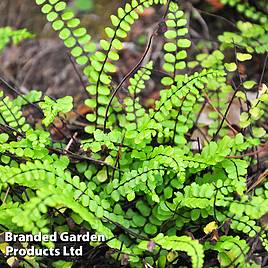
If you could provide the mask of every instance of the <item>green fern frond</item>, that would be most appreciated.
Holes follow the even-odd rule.
[[[30,125],[26,123],[26,119],[23,116],[19,106],[17,106],[11,101],[9,97],[5,97],[2,91],[0,93],[0,123],[8,126],[16,130],[21,132],[25,132],[30,129]]]
[[[42,13],[46,14],[47,21],[51,23],[54,30],[58,32],[59,38],[63,40],[65,46],[71,50],[71,54],[75,59],[78,64],[84,66],[84,73],[86,68],[90,63],[90,54],[94,52],[96,48],[95,44],[91,40],[91,36],[87,32],[85,28],[80,26],[80,20],[74,16],[73,12],[69,10],[65,1],[55,0],[35,0],[36,4],[40,6]]]
[[[250,249],[245,240],[241,240],[239,237],[225,236],[221,236],[219,240],[216,244],[215,246],[211,245],[207,245],[209,249],[210,248],[214,250],[218,251],[218,257],[219,261],[222,266],[243,267],[252,267],[248,262],[247,264],[246,256]]]
[[[230,42],[233,34],[225,34],[220,49],[208,48],[205,53],[198,54],[189,62],[186,50],[192,45],[187,36],[188,31],[187,20],[177,1],[145,0],[132,0],[111,17],[112,26],[106,28],[107,39],[101,40],[98,52],[78,19],[68,10],[65,2],[60,0],[35,0],[59,35],[89,79],[87,90],[92,97],[85,102],[91,109],[87,115],[86,132],[80,131],[76,135],[77,143],[72,142],[74,138],[67,145],[62,142],[55,143],[48,127],[60,113],[66,113],[72,109],[72,97],[67,97],[57,100],[46,97],[41,101],[41,93],[34,92],[11,100],[2,93],[0,103],[0,229],[16,233],[29,232],[35,233],[40,232],[49,233],[52,221],[57,232],[74,230],[71,225],[85,229],[92,233],[105,235],[106,240],[103,244],[115,261],[119,261],[133,267],[177,267],[183,261],[185,265],[197,268],[212,265],[208,260],[212,255],[216,266],[245,267],[256,267],[251,254],[259,254],[259,249],[264,252],[268,247],[268,237],[264,219],[268,212],[268,185],[262,176],[265,163],[258,159],[266,138],[267,89],[264,84],[242,77],[237,87],[236,74],[238,63],[251,60],[253,51],[249,43],[255,38],[263,40],[258,53],[265,51],[266,25],[262,30],[254,24],[243,23],[234,43]],[[133,24],[145,8],[160,4],[166,7],[164,15],[150,38],[144,55],[135,67],[117,85],[111,78],[116,71],[120,52],[124,46],[123,41],[131,30]],[[161,33],[164,20],[167,27],[163,52],[163,69],[157,72],[164,74],[159,98],[148,109],[140,99],[146,92],[148,80],[155,80],[155,63],[147,59],[147,48],[151,49],[155,35]],[[31,102],[38,103],[40,112],[44,113],[43,127],[40,123],[30,127],[21,111]],[[242,129],[228,121],[229,105],[234,101],[246,103],[248,107],[241,105],[240,119]],[[241,48],[237,48],[236,58],[226,62],[226,49],[240,40]],[[248,102],[247,93],[259,86],[258,97]],[[209,124],[200,120],[200,114],[209,116]],[[256,250],[254,244],[259,240],[264,247]],[[51,261],[53,266],[59,267],[67,263]],[[37,258],[32,261],[37,267],[43,258]],[[239,1],[228,1],[239,6]],[[118,93],[122,86],[126,86],[123,92]],[[260,22],[261,17],[256,18],[256,24]],[[254,190],[248,188],[253,182]],[[26,263],[21,258],[21,266]],[[66,265],[76,265],[75,261]],[[92,249],[97,245],[90,243]]]
[[[44,113],[44,117],[45,116],[42,122],[46,127],[50,125],[54,120],[59,113],[66,113],[72,110],[73,106],[73,99],[71,96],[67,96],[63,98],[57,100],[53,100],[47,96],[45,96],[44,101],[39,103],[40,108],[41,108]]]
[[[124,127],[125,126],[127,125],[127,129],[132,129],[138,128],[139,123],[140,119],[141,119],[146,116],[146,112],[145,110],[140,103],[139,98],[139,96],[145,88],[145,82],[149,80],[150,80],[153,67],[153,63],[154,62],[150,61],[135,74],[133,78],[130,78],[130,84],[128,88],[129,94],[130,92],[130,97],[125,98],[124,102],[124,106],[125,114],[121,115],[118,115],[119,122],[120,126]]]
[[[127,3],[124,8],[120,7],[117,12],[117,16],[112,14],[111,19],[112,27],[108,27],[105,29],[108,40],[104,39],[100,41],[100,45],[103,51],[98,51],[93,55],[91,57],[92,64],[87,71],[91,84],[88,88],[88,91],[92,97],[96,99],[90,99],[86,101],[87,106],[95,108],[95,115],[90,117],[90,121],[95,123],[95,125],[104,125],[105,114],[110,101],[111,87],[110,89],[111,82],[111,78],[110,74],[116,72],[116,67],[114,64],[119,60],[119,56],[118,52],[123,49],[123,45],[122,40],[125,39],[130,31],[133,24],[139,17],[139,13],[143,12],[144,8],[148,7],[154,4],[165,4],[166,0],[155,1],[151,0],[140,0],[142,1],[132,0],[131,3]],[[114,115],[111,114],[113,108],[109,107],[108,115],[110,120],[109,121],[107,127],[111,126],[115,120]],[[94,128],[90,126],[86,128],[86,132],[92,133]]]
[[[176,82],[181,77],[177,75],[178,71],[182,71],[186,68],[186,64],[185,60],[187,57],[187,53],[185,49],[189,48],[191,45],[191,41],[185,37],[188,33],[187,22],[184,15],[184,12],[180,9],[178,4],[172,1],[170,4],[166,22],[167,30],[164,35],[168,41],[164,44],[165,55],[164,56],[165,63],[163,65],[163,69],[167,72],[171,74],[171,77],[164,77],[162,80],[162,84],[165,86],[170,86]]]
[[[268,50],[267,42],[268,38],[268,23],[262,24],[258,24],[249,22],[245,22],[239,21],[237,25],[239,32],[231,32],[227,31],[222,34],[218,37],[219,41],[222,43],[221,50],[228,49],[226,48],[231,48],[235,45],[242,48],[246,49],[247,52],[251,53],[255,52],[259,54],[265,54]]]
[[[22,40],[32,38],[34,35],[29,32],[25,29],[14,30],[10,27],[3,27],[5,28],[0,28],[0,52],[10,43],[17,44],[21,42]]]
[[[261,0],[256,4],[249,2],[245,2],[241,0],[220,0],[222,4],[227,4],[231,6],[236,8],[238,12],[242,13],[243,14],[249,19],[250,19],[254,21],[258,21],[262,23],[266,23],[267,21],[267,16],[265,12],[266,10],[267,12],[267,6],[264,1]],[[262,6],[263,10],[260,9],[260,6]]]
[[[204,253],[203,246],[196,240],[192,240],[190,237],[186,236],[180,236],[182,237],[174,236],[165,236],[162,234],[160,234],[152,240],[154,242],[163,249],[170,251],[183,251],[187,253],[191,258],[193,268],[199,268],[203,267],[204,259]],[[147,243],[148,245],[148,242],[143,242],[138,246],[144,250],[148,250],[148,246],[144,244]]]

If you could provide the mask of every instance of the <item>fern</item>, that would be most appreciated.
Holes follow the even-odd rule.
[[[106,97],[110,95],[111,90],[109,86],[111,79],[110,73],[113,73],[117,70],[114,64],[119,58],[118,50],[119,52],[123,48],[122,39],[126,38],[131,29],[131,25],[139,18],[138,12],[142,12],[144,8],[154,4],[163,4],[167,1],[163,0],[158,1],[148,0],[138,1],[134,0],[129,4],[128,2],[124,8],[119,8],[116,16],[112,14],[111,19],[112,27],[107,27],[105,31],[109,40],[100,40],[100,45],[104,52],[98,51],[91,57],[92,61],[92,66],[88,72],[89,80],[91,84],[88,88],[89,93],[93,96],[95,96],[95,99],[86,101],[87,105],[95,108],[95,113],[94,117],[90,116],[90,121],[95,123],[95,125],[104,125],[104,128],[109,127],[114,123],[115,119],[112,113],[112,109],[111,105],[114,100],[116,106],[118,106],[114,97],[117,92],[120,88],[115,89],[111,98]],[[86,129],[87,132],[92,133],[94,129],[94,126],[88,126]]]
[[[170,2],[169,12],[167,16],[166,25],[168,29],[164,34],[167,40],[164,46],[165,53],[164,58],[165,62],[163,68],[166,72],[171,73],[171,77],[164,77],[162,80],[163,85],[169,86],[175,83],[181,77],[176,73],[180,70],[184,70],[186,66],[185,60],[187,57],[187,53],[185,49],[190,47],[191,43],[188,38],[184,38],[188,33],[188,28],[186,27],[187,21],[184,16],[184,14],[179,8],[179,7],[176,3]]]
[[[55,120],[74,108],[70,96],[56,100],[35,91],[25,96],[19,96],[13,100],[1,93],[0,108],[0,201],[0,229],[14,232],[51,233],[51,225],[57,232],[68,231],[80,232],[82,228],[105,236],[107,241],[101,245],[89,244],[90,249],[105,245],[113,259],[134,267],[177,267],[182,264],[198,268],[211,265],[210,260],[214,255],[216,267],[258,267],[251,253],[260,254],[252,245],[258,240],[266,251],[268,247],[267,231],[261,221],[268,211],[267,206],[268,186],[253,168],[259,161],[256,156],[267,137],[265,122],[267,95],[265,84],[254,100],[247,101],[247,93],[259,83],[249,79],[239,79],[239,85],[235,85],[238,63],[252,60],[254,50],[259,53],[266,51],[264,38],[260,47],[250,43],[252,39],[265,37],[265,32],[255,25],[263,20],[260,14],[254,20],[256,24],[238,23],[241,33],[223,33],[219,38],[222,44],[210,53],[198,53],[191,59],[187,55],[191,45],[186,17],[177,1],[134,0],[119,8],[117,14],[111,16],[111,25],[105,29],[107,39],[101,40],[97,46],[72,12],[68,10],[65,2],[58,0],[35,0],[79,65],[88,79],[87,91],[90,96],[85,102],[91,109],[87,116],[85,130],[75,134],[68,140],[55,142],[49,131]],[[134,67],[117,83],[113,81],[124,40],[144,9],[159,4],[167,10],[149,38],[144,54]],[[149,108],[144,106],[141,97],[147,88],[147,83],[153,79],[156,63],[147,57],[156,33],[160,35],[164,20],[166,25],[163,50],[163,74],[159,99]],[[40,111],[43,117],[40,123],[29,124],[21,111],[30,104]],[[239,125],[234,126],[227,118],[233,100],[247,103],[241,106]],[[226,49],[234,46],[233,38],[241,44],[241,50],[236,51],[235,58],[226,60]],[[212,123],[205,125],[199,120],[206,107],[210,109],[208,115]],[[68,262],[50,260],[55,267],[76,265],[75,259]],[[35,257],[29,261],[37,266],[44,266],[43,259]],[[251,178],[258,187],[252,191],[249,187]],[[126,84],[126,89],[123,94],[118,94]],[[240,9],[240,1],[232,1]],[[254,35],[255,26],[261,32]],[[29,263],[21,258],[22,265]]]
[[[71,54],[75,59],[78,64],[84,65],[84,71],[89,63],[90,65],[89,53],[93,53],[95,50],[95,44],[91,40],[91,36],[89,35],[84,27],[80,27],[80,20],[74,16],[73,12],[67,9],[67,5],[66,2],[57,0],[36,0],[37,5],[40,5],[42,13],[46,14],[47,20],[51,23],[54,30],[58,32],[59,36],[63,41],[66,46],[71,49]]]
[[[245,240],[242,240],[238,237],[226,236],[222,236],[215,246],[208,245],[208,248],[218,251],[218,258],[222,266],[226,266],[230,265],[238,267],[252,267],[249,263],[245,262],[245,257],[249,250],[249,246],[247,244]]]
[[[243,13],[246,17],[255,21],[258,21],[262,23],[266,23],[267,21],[266,10],[267,12],[267,7],[265,3],[265,1],[259,1],[256,4],[248,2],[245,2],[241,0],[222,0],[220,1],[224,4],[227,4],[231,6],[236,8],[238,12],[239,12]]]
[[[17,44],[20,42],[25,39],[32,38],[33,36],[32,34],[25,29],[15,30],[14,30],[10,27],[3,27],[5,28],[0,28],[0,41],[1,39],[0,46],[0,52],[10,43]]]
[[[130,79],[130,85],[128,88],[128,92],[129,90],[130,97],[125,99],[125,105],[124,109],[125,111],[125,115],[118,115],[118,117],[120,121],[120,126],[124,127],[125,126],[126,126],[128,121],[128,129],[133,128],[131,127],[137,128],[140,123],[140,122],[145,115],[146,113],[145,109],[143,108],[139,102],[139,95],[141,95],[146,86],[145,83],[146,81],[150,80],[153,67],[153,63],[149,62],[136,73],[133,78]]]
[[[199,244],[198,241],[193,240],[192,241],[190,237],[184,236],[179,237],[175,236],[172,236],[166,237],[162,234],[160,234],[151,241],[149,243],[155,243],[155,247],[157,246],[164,250],[173,251],[184,251],[191,257],[192,265],[193,268],[203,267],[203,263],[204,253],[202,245]],[[140,248],[144,250],[148,250],[148,246],[148,242],[142,242],[139,246]],[[153,248],[153,250],[157,250],[157,248]]]
[[[20,111],[20,107],[14,105],[12,101],[10,101],[9,97],[5,97],[3,93],[4,92],[0,92],[0,109],[1,113],[0,118],[0,123],[8,126],[18,131],[25,131],[29,129],[30,128],[29,124],[27,124],[25,119],[22,115],[22,112]]]
[[[59,112],[66,113],[72,110],[73,107],[72,100],[73,102],[72,97],[68,96],[65,97],[55,101],[46,96],[44,99],[44,100],[45,101],[40,103],[40,107],[44,112],[45,117],[43,121],[44,125],[47,126],[51,124],[54,120],[55,119]]]
[[[221,35],[219,37],[219,41],[223,43],[222,44],[221,48],[224,49],[228,48],[233,47],[234,44],[245,49],[249,52],[251,53],[255,52],[259,54],[262,54],[268,51],[267,42],[268,34],[267,32],[268,26],[267,22],[265,25],[248,22],[244,22],[240,21],[237,23],[237,27],[239,31],[240,32],[225,32]]]

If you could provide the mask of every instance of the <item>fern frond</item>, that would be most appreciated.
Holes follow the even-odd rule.
[[[147,115],[145,110],[140,103],[139,98],[139,94],[144,90],[146,81],[150,80],[153,66],[153,62],[151,61],[150,61],[135,74],[133,78],[130,78],[130,84],[128,88],[128,90],[131,96],[124,99],[124,106],[125,114],[121,115],[118,115],[119,123],[122,127],[127,125],[128,130],[134,128],[132,129],[138,128],[140,119]]]
[[[145,7],[148,7],[154,4],[165,4],[166,0],[155,1],[151,0],[140,0],[142,1],[132,0],[131,3],[127,3],[124,8],[120,7],[117,12],[117,16],[113,15],[111,17],[112,27],[108,27],[105,29],[108,39],[109,40],[104,39],[100,41],[100,45],[103,51],[98,51],[93,55],[91,56],[92,66],[88,68],[87,73],[90,79],[91,84],[88,88],[88,91],[95,99],[86,100],[86,104],[90,107],[96,108],[94,117],[90,114],[90,121],[95,123],[95,125],[103,125],[107,106],[110,103],[109,98],[111,91],[110,85],[111,83],[111,78],[110,74],[116,72],[116,66],[113,64],[119,60],[119,56],[118,52],[123,49],[122,39],[125,39],[130,31],[133,24],[139,17],[139,13],[142,13]],[[116,119],[111,114],[112,108],[109,108],[108,114],[110,119],[107,126],[110,127]],[[90,126],[85,129],[88,132],[92,134],[94,127]]]
[[[162,234],[160,234],[151,241],[157,243],[155,244],[163,249],[170,251],[183,251],[187,253],[191,258],[193,268],[201,268],[203,267],[204,259],[204,253],[203,246],[196,240],[192,240],[190,237],[186,236],[180,236],[182,237],[174,236],[165,236]],[[148,250],[148,245],[147,247],[148,242],[142,242],[139,246],[140,248],[144,250]]]
[[[268,41],[268,23],[263,24],[259,24],[248,22],[244,22],[240,21],[237,23],[237,27],[239,30],[239,32],[231,32],[227,31],[222,34],[218,37],[219,41],[222,43],[221,50],[228,49],[226,48],[231,48],[235,45],[242,48],[246,49],[247,52],[251,53],[255,52],[259,54],[265,54],[268,50],[267,39]]]
[[[215,246],[207,244],[207,247],[212,249],[218,251],[218,258],[221,265],[221,266],[244,267],[253,267],[247,262],[246,257],[247,259],[247,253],[248,253],[250,249],[245,240],[241,240],[240,237],[225,236],[221,236],[219,240],[216,244]]]
[[[26,123],[26,119],[23,116],[19,106],[16,106],[14,102],[10,100],[10,98],[9,97],[5,97],[2,91],[0,93],[0,123],[8,126],[20,132],[25,132],[30,129],[30,125]]]
[[[45,118],[42,121],[46,127],[50,125],[54,120],[59,113],[66,113],[72,110],[73,106],[73,99],[71,96],[67,96],[63,98],[56,100],[56,101],[46,96],[45,95],[44,101],[39,104],[40,107],[44,113]]]
[[[21,42],[22,40],[32,38],[34,35],[29,32],[25,29],[14,30],[10,27],[3,27],[5,28],[0,28],[0,52],[11,42],[16,45],[17,44]]]
[[[209,79],[213,79],[217,77],[225,77],[225,71],[215,70],[204,70],[200,73],[196,73],[189,77],[180,77],[176,82],[176,86],[172,84],[171,89],[165,90],[160,91],[160,100],[156,102],[156,110],[152,112],[151,118],[153,118],[160,123],[165,127],[169,129],[165,138],[168,140],[171,139],[173,143],[180,144],[185,144],[186,140],[184,136],[192,126],[194,122],[194,117],[190,117],[192,109],[196,104],[198,99],[203,98],[201,93],[204,88],[205,84],[207,84]],[[178,127],[178,124],[183,124],[183,126]]]
[[[164,44],[165,55],[164,56],[165,63],[163,65],[163,69],[167,72],[171,74],[171,77],[164,77],[161,82],[165,86],[170,86],[175,83],[180,77],[180,75],[177,76],[178,71],[182,71],[186,68],[186,64],[185,60],[187,57],[187,53],[185,49],[189,48],[191,45],[191,41],[185,36],[188,34],[187,21],[184,16],[184,12],[180,9],[178,4],[172,1],[169,6],[169,9],[166,22],[167,30],[164,35],[168,41]]]
[[[72,11],[68,10],[67,5],[65,1],[53,0],[34,0],[41,8],[42,13],[46,14],[47,21],[51,23],[53,29],[59,33],[59,37],[64,41],[65,46],[71,50],[71,54],[75,59],[78,65],[84,65],[84,71],[86,74],[86,68],[90,63],[90,54],[94,52],[96,48],[95,44],[91,40],[91,36],[87,32],[85,28],[80,26],[80,20],[74,16]]]
[[[262,23],[266,23],[267,21],[267,16],[265,12],[265,11],[259,9],[258,6],[259,5],[263,5],[263,9],[267,11],[267,7],[265,3],[266,2],[261,0],[259,1],[258,1],[257,5],[252,4],[254,3],[249,2],[245,2],[242,0],[220,0],[223,4],[227,4],[231,6],[236,8],[238,12],[242,13],[243,14],[249,19],[253,20],[254,21],[258,21]]]

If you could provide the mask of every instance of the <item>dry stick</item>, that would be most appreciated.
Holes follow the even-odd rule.
[[[50,147],[49,146],[49,151],[63,155],[66,155],[70,157],[71,158],[78,160],[84,161],[88,161],[100,166],[105,166],[109,167],[113,169],[120,170],[121,172],[125,172],[124,171],[111,165],[110,165],[103,161],[95,159],[85,156],[76,154],[70,151],[65,149],[65,150],[58,149]]]
[[[241,85],[238,85],[240,86],[236,87],[235,91],[230,101],[226,111],[224,115],[223,114],[223,118],[218,129],[217,128],[217,132],[214,135],[212,139],[212,141],[215,140],[215,139],[220,131],[227,117],[230,110],[232,104],[236,96],[236,95],[240,89]]]
[[[258,85],[257,98],[259,97],[260,89],[264,76],[265,72],[268,59],[268,53],[266,53],[266,55],[263,68],[259,83]]]
[[[68,52],[67,54],[69,59],[76,74],[79,79],[80,82],[84,90],[88,96],[90,96],[89,93],[86,88],[86,84],[85,84],[81,75],[77,68],[77,67],[72,57]]]
[[[20,132],[17,130],[9,126],[8,125],[5,121],[4,118],[0,112],[0,115],[1,119],[6,123],[4,124],[0,123],[0,131],[4,133],[10,132],[12,133],[8,133],[10,137],[11,134],[14,138],[22,137],[20,138],[25,138],[25,134]]]
[[[251,191],[264,181],[268,175],[268,169],[267,169],[262,173],[260,175],[255,182],[251,185],[247,191],[247,193]]]
[[[173,77],[169,74],[161,70],[155,69],[152,70],[143,66],[144,67],[139,68],[142,69],[143,69],[151,71],[153,73],[158,73],[164,75],[162,76],[166,76],[171,78]]]
[[[197,137],[198,151],[200,154],[201,152],[201,148],[200,137]]]
[[[237,29],[237,26],[230,20],[229,20],[226,18],[222,16],[218,15],[208,12],[201,10],[197,8],[194,8],[201,13],[202,13],[209,16],[217,18],[223,20],[231,25],[235,28]]]
[[[206,142],[209,143],[209,141],[205,133],[203,133],[202,129],[200,127],[196,126],[196,128],[200,133],[203,137]]]
[[[9,186],[4,197],[3,202],[2,204],[6,204],[5,203],[10,190],[10,188]]]
[[[204,92],[205,98],[206,96],[207,101],[209,104],[213,109],[221,118],[223,121],[224,117],[220,110],[219,110],[214,106],[206,92]],[[234,133],[235,134],[236,134],[239,132],[235,130],[232,126],[228,119],[226,117],[225,121],[226,119],[226,123],[229,127]]]
[[[207,24],[203,17],[202,17],[200,13],[201,13],[200,11],[191,5],[192,10],[195,12],[196,12],[197,16],[197,19],[199,23],[200,23],[203,28],[203,31],[207,39],[208,38],[209,40],[210,36],[209,29]]]
[[[75,140],[75,138],[76,138],[78,133],[76,131],[68,143],[65,149],[66,152],[68,152],[72,144]]]
[[[265,151],[268,145],[268,142],[267,142],[262,145],[260,146],[262,147],[257,150],[249,153],[248,153],[240,155],[234,156],[236,155],[230,156],[226,156],[226,158],[233,159],[240,159],[245,157],[254,156],[257,154],[261,153],[261,152]]]
[[[150,239],[145,236],[142,235],[134,232],[134,231],[131,230],[116,222],[112,220],[105,216],[103,218],[109,222],[115,225],[121,229],[125,231],[131,235],[142,240],[144,240],[149,241]]]

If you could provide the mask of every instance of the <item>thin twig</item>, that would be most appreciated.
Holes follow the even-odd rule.
[[[260,175],[254,183],[248,188],[247,192],[249,192],[253,190],[254,189],[265,180],[268,175],[268,169],[267,169],[262,173]]]
[[[10,190],[10,188],[9,186],[6,192],[3,200],[3,204],[5,204],[6,200]]]
[[[212,141],[215,140],[215,139],[219,133],[229,113],[231,106],[232,105],[237,93],[239,92],[241,85],[241,83],[239,86],[235,88],[235,91],[229,103],[225,113],[223,116],[223,118],[218,129],[217,130],[212,139]]]
[[[87,91],[86,84],[85,84],[81,75],[77,68],[77,67],[71,55],[69,53],[67,54],[70,61],[76,74],[79,79],[80,83],[82,86],[87,95],[89,96],[89,92]]]
[[[207,101],[214,111],[220,116],[223,121],[224,119],[224,117],[220,110],[217,109],[213,104],[206,92],[204,92],[205,97],[207,100]],[[226,123],[229,127],[234,133],[235,134],[239,133],[238,132],[238,131],[234,129],[228,119],[227,118],[225,119]]]

